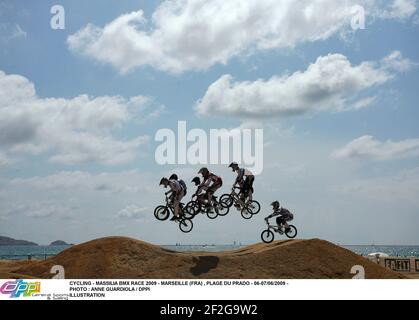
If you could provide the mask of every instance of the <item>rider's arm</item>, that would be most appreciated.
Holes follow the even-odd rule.
[[[266,219],[270,219],[280,215],[281,214],[280,211],[275,211],[275,212],[271,214],[271,215],[266,218]]]
[[[167,193],[166,191],[166,195],[172,194],[178,192],[176,191],[180,191],[176,189],[176,185],[174,183],[170,182],[169,185],[170,190]]]
[[[239,170],[239,172],[235,182],[235,185],[240,184],[241,180],[242,181],[244,174],[243,170]]]
[[[198,196],[200,194],[202,190],[202,184],[199,186],[198,186],[197,190],[194,195],[194,196]]]
[[[204,190],[208,189],[208,188],[210,185],[212,181],[212,179],[210,178],[206,180],[202,183],[202,184],[201,188]]]

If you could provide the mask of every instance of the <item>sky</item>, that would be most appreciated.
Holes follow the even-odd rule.
[[[319,238],[342,244],[419,244],[419,128],[417,124],[419,93],[419,25],[418,2],[414,0],[313,0],[175,0],[151,1],[135,0],[47,1],[0,0],[0,235],[46,244],[58,239],[78,243],[105,236],[126,236],[158,244],[197,244],[256,243],[265,227],[263,218],[271,213],[270,202],[277,200],[294,213],[300,238]],[[192,234],[182,234],[175,223],[155,221],[153,209],[164,202],[164,190],[158,186],[161,177],[177,172],[188,184],[202,165],[158,165],[154,153],[160,143],[154,138],[159,129],[170,128],[176,132],[179,121],[186,121],[187,129],[264,129],[263,172],[256,177],[254,198],[262,204],[262,212],[247,222],[235,211],[214,221],[198,216]],[[222,164],[209,167],[223,177],[224,185],[219,194],[228,193],[236,176]],[[64,29],[51,28],[57,12],[50,9],[58,3],[64,10]],[[190,183],[187,202],[193,191]]]

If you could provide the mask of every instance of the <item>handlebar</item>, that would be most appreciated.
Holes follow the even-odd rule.
[[[241,188],[236,186],[233,186],[232,188],[232,192],[235,193],[237,189],[238,190],[241,190]]]

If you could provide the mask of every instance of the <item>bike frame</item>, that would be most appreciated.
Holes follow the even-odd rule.
[[[285,226],[282,226],[281,228],[276,225],[272,225],[268,222],[267,221],[268,228],[269,230],[273,230],[274,232],[281,233],[285,233]]]
[[[191,197],[191,202],[195,202],[198,206],[199,204],[199,209],[201,213],[206,213],[204,209],[206,209],[205,208],[204,204],[200,203],[198,199],[199,196],[195,195]],[[211,201],[211,205],[214,207],[220,204],[220,202],[215,200],[215,198],[213,195],[213,199]]]
[[[174,214],[174,210],[175,212],[174,206],[171,202],[170,200],[171,196],[167,196],[166,194],[166,206],[170,211],[173,216]],[[185,204],[181,203],[180,206],[180,214],[183,215],[184,215],[184,210]]]
[[[240,190],[242,188],[237,187],[233,187],[232,192],[231,191],[230,195],[233,199],[233,200],[236,205],[239,201],[243,201],[240,198],[240,192],[236,192],[236,190]]]

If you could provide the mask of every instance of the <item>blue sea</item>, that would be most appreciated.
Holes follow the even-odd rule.
[[[42,260],[54,256],[67,249],[71,246],[0,246],[0,260],[28,260],[29,255],[33,260]],[[240,248],[242,246],[236,245],[165,245],[164,248],[169,250],[181,252],[219,252],[231,250]]]
[[[0,260],[28,260],[28,256],[31,256],[32,259],[42,260],[58,254],[71,246],[0,246]]]
[[[376,245],[372,246],[343,246],[343,247],[356,253],[363,256],[366,256],[372,253],[385,253],[393,257],[419,257],[419,246],[385,246]]]
[[[39,259],[41,260],[58,254],[71,246],[0,246],[0,260],[27,260],[29,255],[33,259]],[[419,257],[419,246],[343,246],[343,247],[356,253],[365,256],[372,253],[385,253],[391,256],[408,257]],[[181,252],[219,252],[237,249],[243,247],[239,245],[167,245],[163,247],[169,250]]]

